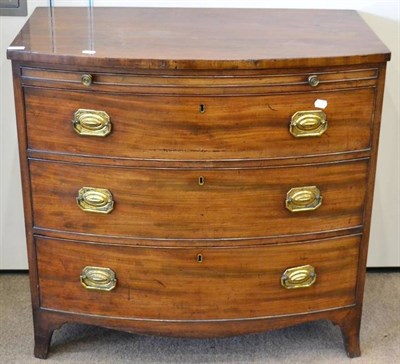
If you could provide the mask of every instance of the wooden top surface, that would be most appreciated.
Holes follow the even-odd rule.
[[[22,49],[8,49],[8,57],[14,60],[64,64],[68,63],[80,66],[94,66],[175,69],[252,69],[329,66],[384,62],[390,59],[390,52],[355,11],[341,10],[221,9],[145,8],[94,8],[91,28],[87,8],[55,8],[52,18],[48,8],[37,8],[14,41],[11,47],[26,47]],[[83,54],[84,50],[95,50],[95,54]]]

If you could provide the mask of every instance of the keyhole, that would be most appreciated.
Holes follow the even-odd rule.
[[[205,113],[206,109],[206,105],[204,104],[200,104],[199,107],[199,112],[201,113]]]
[[[198,254],[197,257],[197,261],[198,263],[202,263],[203,262],[203,258],[202,254]]]
[[[205,178],[202,176],[201,175],[198,179],[198,183],[201,187],[202,186],[205,184]]]

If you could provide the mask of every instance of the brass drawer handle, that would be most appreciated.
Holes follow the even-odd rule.
[[[285,289],[306,288],[312,286],[316,281],[317,276],[314,267],[310,265],[303,265],[305,266],[300,266],[289,268],[285,270],[281,277],[281,284]]]
[[[110,291],[116,287],[117,281],[115,273],[112,269],[108,268],[90,266],[86,266],[82,271],[80,277],[80,281],[84,288],[91,290],[95,290]]]
[[[90,187],[83,187],[78,191],[78,195],[76,199],[78,205],[83,211],[90,212],[108,214],[113,210],[114,204],[113,198],[111,193],[109,190],[105,189]]]
[[[90,86],[92,84],[93,80],[93,76],[90,74],[83,74],[81,77],[81,83],[85,86]]]
[[[298,212],[314,210],[321,206],[323,197],[322,197],[319,189],[315,186],[306,186],[302,187],[296,187],[289,190],[286,197],[285,204],[287,209],[292,212]]]
[[[74,114],[73,122],[73,127],[76,133],[80,135],[91,136],[104,137],[111,133],[112,127],[109,115],[105,112],[101,111],[85,109],[78,109]]]
[[[297,138],[306,137],[317,137],[321,135],[326,132],[328,125],[326,115],[323,111],[319,110],[312,110],[310,111],[299,111],[294,114],[291,119],[289,130],[292,135]]]

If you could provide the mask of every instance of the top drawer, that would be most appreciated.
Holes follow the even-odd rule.
[[[28,148],[35,150],[93,156],[145,159],[202,160],[262,159],[338,153],[368,149],[370,145],[371,127],[375,95],[374,87],[337,91],[243,96],[174,96],[123,94],[59,90],[46,88],[24,87],[28,141]],[[314,106],[317,99],[327,101],[327,107],[322,111]]]

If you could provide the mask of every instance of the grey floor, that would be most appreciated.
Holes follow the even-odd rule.
[[[352,363],[385,364],[400,363],[400,273],[378,273],[367,273],[364,309],[361,333],[361,341],[362,357],[350,360],[346,357],[339,329],[328,322],[322,321],[260,334],[232,338],[203,340],[188,340],[136,335],[83,325],[65,325],[53,335],[51,349],[47,363],[141,363],[242,363],[319,363]],[[0,363],[46,363],[33,357],[33,333],[28,280],[27,274],[4,274],[0,275]]]

